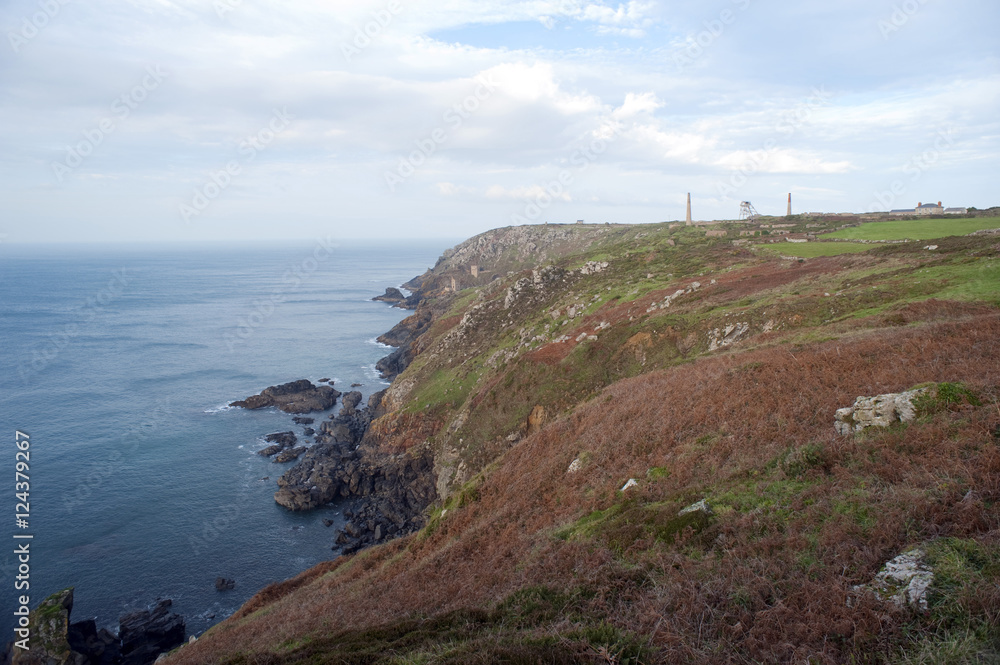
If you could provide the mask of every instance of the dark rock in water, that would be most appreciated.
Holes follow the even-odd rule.
[[[391,380],[403,372],[413,359],[413,353],[409,346],[404,346],[394,350],[393,352],[376,362],[376,368],[380,373],[384,379]]]
[[[306,427],[303,432],[305,436],[313,436],[315,433],[315,429],[314,429],[310,427]]]
[[[329,378],[322,378],[318,380],[321,383],[333,383],[331,379]]]
[[[262,456],[269,457],[276,454],[280,452],[285,448],[279,445],[272,445],[261,450],[256,453]]]
[[[329,527],[333,525],[334,521],[324,518],[322,521],[325,527]]]
[[[433,320],[433,312],[428,308],[417,308],[417,312],[399,323],[386,333],[378,337],[378,341],[389,346],[397,347],[394,352],[376,362],[376,368],[381,374],[383,378],[391,380],[405,369],[412,361],[415,355],[415,343],[418,337],[429,328]]]
[[[272,462],[277,463],[286,463],[298,459],[302,454],[306,452],[307,448],[303,446],[285,450],[276,455]]]
[[[120,620],[119,638],[121,645],[121,665],[151,665],[159,654],[170,650],[184,643],[186,629],[183,617],[169,611],[172,601],[167,599],[159,601],[153,610],[143,610],[124,615]]]
[[[261,482],[268,481],[269,479],[269,477],[262,477],[260,480]]]
[[[273,433],[265,436],[265,441],[277,444],[284,448],[293,446],[298,442],[294,432],[289,431],[287,432]]]
[[[218,591],[222,591],[233,590],[235,587],[235,580],[229,578],[219,577],[215,579],[215,587]]]
[[[362,400],[362,394],[357,391],[352,391],[342,395],[342,408],[340,412],[340,416],[351,416],[356,410],[356,408]]]
[[[90,665],[114,665],[120,662],[120,647],[117,637],[104,628],[98,630],[93,619],[83,621],[70,624],[68,634],[68,641],[73,651],[83,655],[87,658],[84,662]]]
[[[320,429],[322,433],[333,442],[352,443],[354,438],[348,423],[342,422],[338,420],[324,422]]]
[[[373,297],[372,300],[375,301],[386,302],[392,304],[398,304],[406,301],[406,296],[398,289],[394,287],[387,287],[384,294],[379,296]]]
[[[244,400],[234,402],[229,405],[250,409],[257,409],[273,406],[287,413],[300,414],[327,410],[335,404],[341,394],[330,386],[315,386],[309,380],[301,380],[267,388],[258,395],[251,396]]]
[[[297,416],[292,419],[296,424],[306,425],[310,425],[315,422],[314,418]]]
[[[351,386],[352,388],[361,387],[364,385],[360,383],[352,383]]]

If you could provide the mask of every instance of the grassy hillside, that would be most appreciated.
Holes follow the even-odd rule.
[[[653,225],[503,229],[464,242],[419,280],[428,298],[414,317],[432,315],[433,322],[415,345],[416,357],[388,391],[389,412],[372,425],[386,449],[432,452],[440,497],[421,533],[330,562],[262,592],[233,616],[172,656],[170,663],[832,663],[996,662],[1000,657],[1000,283],[1000,235],[943,238],[933,252],[918,244],[864,245],[861,253],[786,259],[788,249],[829,244],[736,245],[696,227]],[[902,391],[921,384],[936,387],[919,405],[916,421],[842,437],[833,428],[834,412],[860,396]],[[935,574],[927,610],[896,606],[863,589],[888,560],[919,546]],[[711,512],[679,513],[703,499]]]

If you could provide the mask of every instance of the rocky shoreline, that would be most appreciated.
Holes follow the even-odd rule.
[[[154,607],[129,613],[120,617],[117,636],[104,628],[98,629],[93,618],[73,623],[70,621],[74,600],[74,589],[70,587],[54,594],[42,601],[30,614],[28,626],[30,637],[29,651],[17,648],[10,642],[0,664],[25,665],[150,665],[163,653],[183,644],[186,636],[186,626],[183,617],[169,610],[172,604],[170,599],[159,599]]]
[[[370,423],[387,412],[382,404],[386,390],[371,394],[363,407],[361,391],[338,392],[331,379],[322,379],[319,386],[303,379],[269,387],[229,406],[253,410],[272,407],[294,416],[291,421],[303,427],[303,435],[314,438],[310,446],[302,445],[293,430],[264,435],[269,445],[257,453],[279,464],[297,462],[278,479],[275,502],[291,511],[305,511],[336,503],[348,521],[333,537],[332,549],[348,556],[362,549],[418,530],[424,526],[427,508],[437,497],[432,455],[428,454],[389,453],[381,450],[379,437],[371,434]],[[121,616],[117,635],[97,627],[93,619],[72,623],[73,587],[47,597],[31,614],[31,651],[15,650],[11,642],[0,656],[0,665],[39,665],[53,663],[80,665],[151,665],[161,654],[182,644],[186,637],[184,618],[169,611],[171,600],[158,600],[154,607]],[[380,342],[397,348],[375,365],[383,378],[391,381],[407,367],[416,353],[415,341],[430,326],[432,315],[419,309],[423,297],[417,286],[408,297],[392,286],[382,295],[371,299],[418,312],[378,338]],[[320,423],[304,414],[329,411],[340,400],[341,410]],[[233,588],[235,581],[218,577],[215,587],[221,592]]]

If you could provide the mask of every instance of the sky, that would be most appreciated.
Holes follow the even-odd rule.
[[[140,242],[354,238],[462,238],[500,226],[545,222],[650,223],[684,218],[687,192],[691,193],[695,220],[732,219],[747,199],[763,214],[784,214],[789,192],[796,212],[857,212],[912,207],[921,201],[982,208],[1000,204],[1000,4],[993,0],[681,0],[610,2],[598,0],[280,0],[5,0],[0,15],[0,242]]]

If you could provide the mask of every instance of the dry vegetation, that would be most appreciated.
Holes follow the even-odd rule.
[[[1000,491],[1000,315],[986,308],[942,304],[906,309],[892,327],[798,347],[784,344],[710,357],[616,382],[576,410],[516,445],[449,501],[424,532],[328,565],[290,583],[265,590],[242,611],[172,657],[171,663],[414,663],[537,662],[836,663],[942,662],[947,648],[959,654],[949,662],[997,662],[1000,652],[1000,520],[996,506]],[[917,422],[846,438],[834,434],[833,411],[860,396],[902,390],[924,382],[962,382],[975,398],[926,406]],[[898,609],[852,587],[869,581],[884,562],[913,545],[925,545],[940,561],[939,579],[928,614]],[[709,519],[677,523],[677,510],[704,497],[716,508]],[[619,492],[628,478],[639,479],[639,487]],[[584,463],[581,472],[566,473],[577,457]]]
[[[321,566],[264,590],[232,617],[171,657],[170,663],[284,664],[327,663],[897,663],[1000,663],[1000,245],[995,237],[941,239],[933,253],[914,243],[804,261],[777,259],[704,236],[702,229],[660,227],[556,230],[566,278],[508,308],[503,306],[508,287],[531,272],[512,272],[458,292],[440,288],[410,322],[433,322],[415,346],[418,356],[398,380],[413,387],[372,429],[387,452],[425,446],[453,470],[449,497],[433,510],[422,532]],[[912,423],[841,438],[833,428],[834,411],[860,396],[900,391],[928,382],[943,384]],[[936,573],[928,612],[899,608],[855,587],[869,582],[885,562],[917,545],[926,550]],[[532,258],[498,234],[488,236],[502,268],[521,271]],[[708,332],[745,321],[749,333],[723,350],[709,351]],[[471,279],[456,257],[445,258],[424,283]],[[534,405],[544,406],[550,421],[527,437],[524,421]],[[587,260],[609,261],[608,270],[584,277],[574,271]],[[679,510],[705,498],[714,513],[679,516]],[[702,285],[660,307],[650,307],[697,281]],[[461,323],[471,310],[478,325]],[[632,477],[638,486],[619,490]]]

